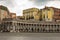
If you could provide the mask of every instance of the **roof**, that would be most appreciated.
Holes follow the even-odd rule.
[[[60,8],[52,7],[48,7],[46,5],[44,9],[49,8],[57,9],[60,10]]]
[[[0,9],[8,11],[8,8],[2,5],[0,5]]]
[[[16,15],[16,13],[9,13],[12,14]]]
[[[36,8],[29,8],[22,11],[24,12],[35,11],[38,11],[40,9]],[[35,10],[35,9],[36,9],[37,10]]]

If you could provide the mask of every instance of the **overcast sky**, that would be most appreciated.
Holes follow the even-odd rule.
[[[51,7],[49,6],[60,8],[60,0],[0,0],[0,5],[2,5],[7,6],[10,12],[14,12],[15,13],[19,16],[20,14],[20,17],[23,13],[21,12],[25,9],[31,8],[34,7],[41,9],[45,7],[46,6]]]

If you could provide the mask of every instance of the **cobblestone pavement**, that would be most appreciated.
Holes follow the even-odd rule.
[[[0,33],[0,40],[60,40],[60,33]]]

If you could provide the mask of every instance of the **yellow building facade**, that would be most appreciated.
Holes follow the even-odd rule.
[[[37,8],[32,8],[24,10],[23,11],[23,15],[25,19],[26,20],[30,20],[34,19],[35,20],[39,20],[40,18],[40,10]]]
[[[52,21],[53,19],[54,12],[53,8],[49,7],[47,7],[43,9],[42,12],[42,19],[46,21]]]

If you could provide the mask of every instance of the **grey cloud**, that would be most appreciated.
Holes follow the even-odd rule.
[[[31,1],[36,5],[38,6],[45,5],[48,3],[46,2],[53,1],[60,1],[60,0],[28,0]]]
[[[1,4],[11,7],[14,7],[14,3],[12,2],[15,0],[11,1],[13,0],[0,0],[0,2],[3,2]]]

